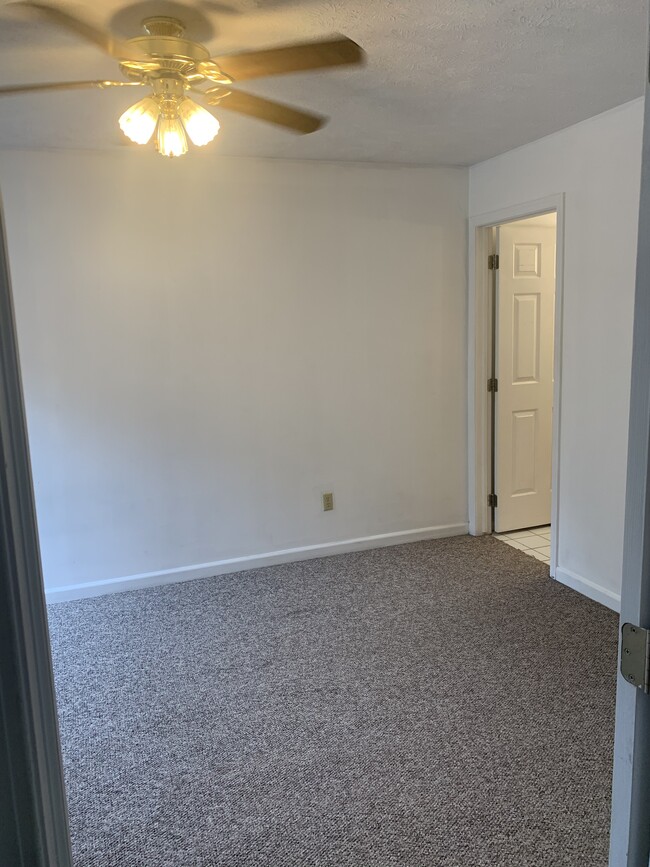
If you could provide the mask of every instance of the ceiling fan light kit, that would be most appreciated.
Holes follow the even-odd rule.
[[[197,69],[203,61],[209,61],[209,52],[203,46],[182,38],[184,27],[178,19],[163,17],[146,18],[142,25],[147,35],[130,40],[127,45],[132,47],[134,56],[141,54],[145,60],[126,60],[119,63],[125,76],[152,87],[152,95],[130,107],[119,119],[119,125],[125,135],[138,144],[148,144],[156,130],[156,149],[162,156],[177,157],[188,152],[187,137],[195,146],[204,146],[214,139],[220,130],[219,120],[185,95],[193,81],[205,79]],[[230,83],[230,79],[221,73],[216,67],[210,70],[215,76],[218,71],[220,80]],[[159,66],[152,70],[154,64]]]
[[[132,141],[141,145],[148,144],[157,128],[156,148],[164,156],[180,156],[188,151],[187,136],[195,146],[204,146],[214,139],[220,128],[219,121],[210,113],[185,95],[185,88],[182,80],[169,77],[163,77],[152,80],[153,95],[140,100],[125,111],[119,119],[120,130]]]
[[[111,34],[57,6],[25,0],[12,5],[25,7],[93,43],[118,61],[121,70],[127,81],[81,81],[0,87],[0,96],[42,91],[139,86],[151,87],[151,94],[129,107],[119,118],[119,127],[130,140],[139,145],[146,145],[155,137],[156,150],[164,156],[175,157],[188,153],[188,138],[196,146],[204,146],[215,138],[221,128],[218,119],[187,94],[196,95],[208,104],[274,124],[298,134],[308,134],[322,127],[327,118],[243,92],[232,87],[234,81],[363,63],[365,54],[358,45],[345,37],[333,37],[327,40],[245,52],[213,58],[205,46],[184,38],[185,27],[179,19],[162,16],[150,17],[143,21],[144,35],[122,42],[114,38]],[[206,82],[210,85],[206,90],[198,86]]]

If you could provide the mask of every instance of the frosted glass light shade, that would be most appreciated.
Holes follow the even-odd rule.
[[[198,146],[202,146],[213,140],[219,132],[220,126],[219,121],[209,112],[191,100],[186,98],[182,102],[179,108],[179,113],[189,137],[194,145]]]
[[[158,123],[156,146],[159,153],[165,156],[179,156],[185,154],[188,150],[187,138],[181,120],[177,117],[169,117],[161,116]]]
[[[122,114],[118,121],[121,129],[126,136],[137,144],[147,144],[152,137],[159,115],[159,106],[153,98],[146,97],[130,107]]]

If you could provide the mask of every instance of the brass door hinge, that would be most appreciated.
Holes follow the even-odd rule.
[[[489,270],[499,270],[499,254],[490,254],[488,257],[488,266]]]
[[[642,628],[630,623],[625,623],[622,627],[621,660],[621,672],[624,678],[634,686],[642,690],[646,693],[650,693],[650,630]]]

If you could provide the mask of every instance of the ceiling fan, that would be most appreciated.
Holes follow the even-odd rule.
[[[235,81],[363,63],[365,55],[362,49],[350,39],[339,36],[320,41],[213,57],[204,45],[184,38],[184,23],[176,18],[161,16],[147,18],[142,22],[145,35],[122,41],[113,37],[110,33],[58,6],[25,0],[14,5],[32,9],[51,22],[85,38],[116,59],[126,80],[77,81],[19,85],[0,88],[0,96],[42,91],[141,86],[150,88],[150,93],[125,111],[119,119],[119,126],[127,137],[137,144],[146,145],[155,134],[156,149],[164,156],[180,156],[188,151],[187,138],[200,147],[213,140],[220,128],[218,119],[187,94],[195,95],[208,104],[272,123],[298,134],[306,134],[318,130],[326,121],[325,117],[252,95],[231,87]]]

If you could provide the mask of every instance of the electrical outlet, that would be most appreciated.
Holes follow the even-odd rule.
[[[322,499],[323,511],[329,511],[334,509],[333,493],[329,492],[322,494]]]

